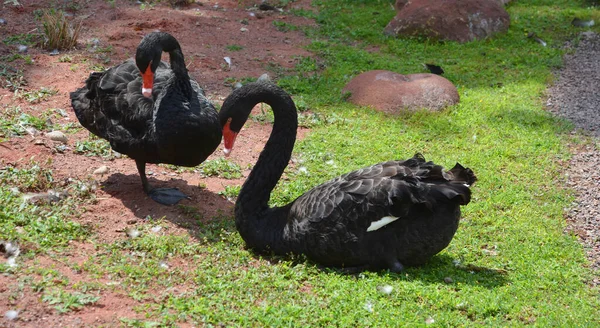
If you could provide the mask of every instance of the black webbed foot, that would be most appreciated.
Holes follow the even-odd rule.
[[[177,203],[181,200],[185,198],[189,199],[191,198],[180,191],[176,188],[156,188],[149,191],[148,194],[153,200],[161,204],[166,205],[173,205]]]

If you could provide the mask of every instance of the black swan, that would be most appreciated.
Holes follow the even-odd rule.
[[[146,163],[164,163],[190,167],[202,163],[220,144],[222,133],[217,112],[197,83],[189,77],[180,45],[174,37],[167,33],[154,32],[145,36],[137,48],[135,60],[131,59],[104,72],[93,72],[87,80],[85,86],[70,94],[72,106],[80,123],[92,133],[109,141],[112,148],[116,151],[127,155],[135,160],[144,190],[152,199],[163,204],[174,204],[186,196],[175,188],[151,188],[147,180],[145,169]],[[170,53],[170,65],[161,61],[162,51]]]
[[[385,162],[351,172],[331,180],[310,190],[288,205],[270,208],[268,204],[271,192],[276,185],[290,159],[296,137],[297,117],[295,104],[286,92],[272,83],[261,82],[244,85],[227,97],[219,113],[226,153],[232,149],[236,137],[254,106],[261,101],[270,104],[274,113],[274,123],[271,134],[256,164],[242,187],[235,205],[236,227],[247,245],[256,251],[284,255],[291,253],[304,254],[313,261],[325,266],[336,267],[348,272],[388,269],[393,272],[402,271],[405,265],[420,265],[449,245],[457,229],[460,216],[460,206],[469,203],[471,194],[469,186],[477,180],[473,172],[457,163],[451,171],[444,171],[441,166],[428,162],[419,154],[407,160]]]

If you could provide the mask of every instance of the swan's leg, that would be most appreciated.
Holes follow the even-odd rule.
[[[151,189],[146,176],[145,169],[145,165],[146,163],[144,161],[136,160],[135,159],[136,163],[137,169],[141,179],[144,192],[148,194],[150,190]]]
[[[165,205],[173,205],[177,203],[182,199],[186,198],[190,198],[176,188],[152,188],[148,182],[145,172],[145,162],[136,159],[136,164],[139,174],[141,178],[144,191],[150,198],[159,203]]]

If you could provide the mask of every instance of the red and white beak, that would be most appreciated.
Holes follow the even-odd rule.
[[[235,142],[235,140],[238,134],[230,129],[231,118],[230,117],[225,125],[224,125],[222,133],[223,133],[224,147],[223,151],[226,157],[230,155],[231,152]]]
[[[151,66],[152,62],[150,62],[148,66],[144,72],[141,72],[142,78],[142,93],[145,97],[150,98],[152,97],[153,86],[154,74],[151,69]]]

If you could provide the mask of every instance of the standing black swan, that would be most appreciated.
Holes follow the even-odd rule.
[[[222,135],[217,112],[197,83],[189,77],[180,46],[176,39],[168,33],[153,32],[143,38],[137,49],[135,60],[131,59],[104,72],[93,72],[87,80],[85,86],[70,94],[75,113],[80,123],[92,133],[109,141],[112,148],[116,151],[127,155],[135,160],[141,178],[144,191],[154,200],[163,204],[174,204],[186,196],[175,188],[163,188],[151,189],[145,173],[145,163],[165,163],[189,167],[199,165],[218,147]],[[161,61],[162,51],[170,53],[170,65]]]
[[[420,265],[445,248],[450,242],[458,227],[461,206],[470,202],[470,186],[476,179],[473,171],[458,164],[446,173],[441,166],[428,162],[419,153],[409,160],[384,162],[340,176],[310,190],[288,205],[272,208],[268,206],[271,191],[277,183],[290,159],[296,137],[297,115],[294,103],[288,94],[280,88],[270,83],[250,83],[236,90],[226,99],[219,113],[222,126],[226,154],[230,151],[237,135],[247,119],[252,108],[259,102],[265,102],[273,108],[274,122],[271,134],[256,164],[242,187],[235,205],[236,228],[251,249],[283,255],[291,253],[304,254],[310,259],[323,265],[342,268],[349,272],[388,269],[394,272],[403,270],[404,265]]]

